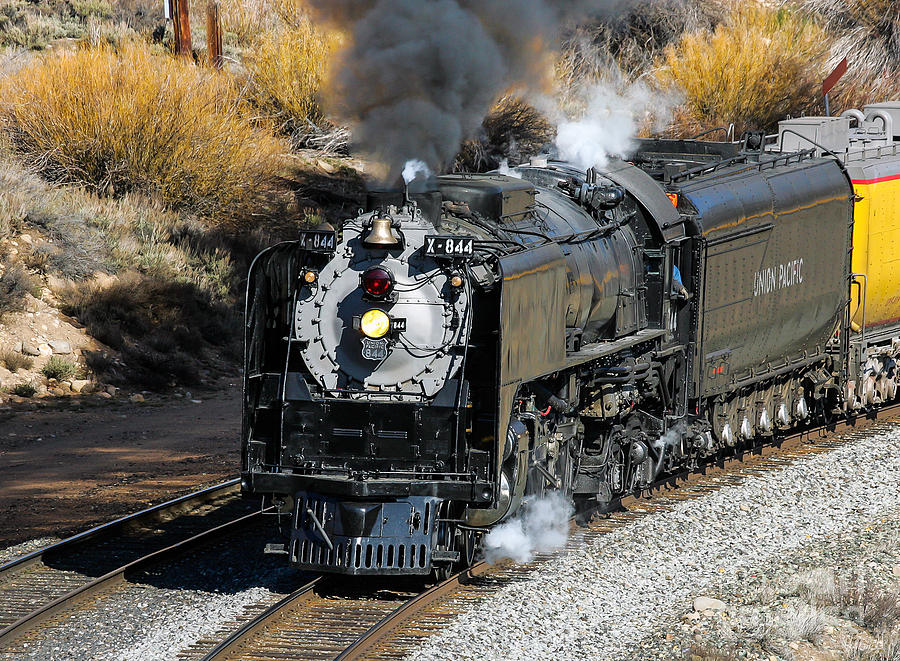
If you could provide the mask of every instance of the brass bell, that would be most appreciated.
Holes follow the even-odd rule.
[[[399,242],[393,231],[391,219],[386,217],[377,217],[373,220],[371,230],[364,240],[365,244],[388,246],[393,245],[397,245]]]

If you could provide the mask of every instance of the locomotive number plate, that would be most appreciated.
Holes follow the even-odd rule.
[[[334,252],[336,247],[337,240],[336,231],[328,230],[306,230],[300,232],[300,242],[302,247],[307,250],[317,252]]]
[[[379,361],[383,360],[387,357],[388,351],[388,342],[386,338],[376,339],[362,338],[362,357],[369,360]]]
[[[474,239],[470,237],[444,236],[427,235],[425,238],[425,252],[427,256],[435,258],[452,259],[468,259],[474,256]]]

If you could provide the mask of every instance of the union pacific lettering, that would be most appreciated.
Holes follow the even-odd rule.
[[[754,277],[754,297],[767,294],[803,283],[803,259],[799,258],[776,266],[765,268],[757,272]]]

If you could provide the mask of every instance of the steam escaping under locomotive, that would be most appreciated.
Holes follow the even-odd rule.
[[[837,117],[783,121],[777,136],[748,134],[738,143],[644,140],[631,160],[584,172],[565,162],[535,160],[502,174],[439,176],[421,191],[370,193],[368,209],[337,227],[322,226],[260,253],[250,270],[247,303],[241,487],[273,507],[283,538],[267,548],[305,569],[350,574],[442,574],[473,562],[481,534],[518,511],[527,497],[558,489],[586,508],[611,509],[623,495],[639,493],[715,460],[749,451],[795,428],[852,414],[896,397],[900,309],[896,240],[900,235],[900,104],[883,104]]]

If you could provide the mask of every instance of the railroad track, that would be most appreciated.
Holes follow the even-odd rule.
[[[274,605],[260,609],[233,631],[222,634],[224,641],[203,640],[178,656],[182,659],[199,659],[203,661],[311,659],[396,659],[415,654],[425,640],[448,626],[458,615],[483,603],[505,585],[528,578],[555,554],[544,554],[527,564],[501,564],[492,566],[482,562],[428,589],[371,591],[335,590],[330,579],[316,579]],[[596,540],[645,516],[671,510],[683,501],[695,499],[753,477],[791,465],[797,461],[836,449],[871,431],[871,424],[900,416],[900,404],[880,410],[876,417],[858,419],[794,434],[781,440],[777,446],[760,447],[755,451],[658,486],[647,498],[630,498],[622,502],[623,509],[576,529],[566,549],[575,550],[593,545]]]
[[[196,548],[247,524],[259,515],[258,506],[240,499],[239,480],[235,479],[141,511],[58,542],[0,566],[0,651],[5,651],[20,638],[85,601],[114,589],[131,575]]]
[[[200,641],[189,650],[178,655],[180,659],[229,660],[272,659],[299,659],[313,661],[335,658],[369,629],[422,592],[421,579],[406,582],[406,587],[386,584],[379,589],[370,582],[353,581],[335,577],[318,577],[277,603],[264,610],[216,646],[212,640]]]

